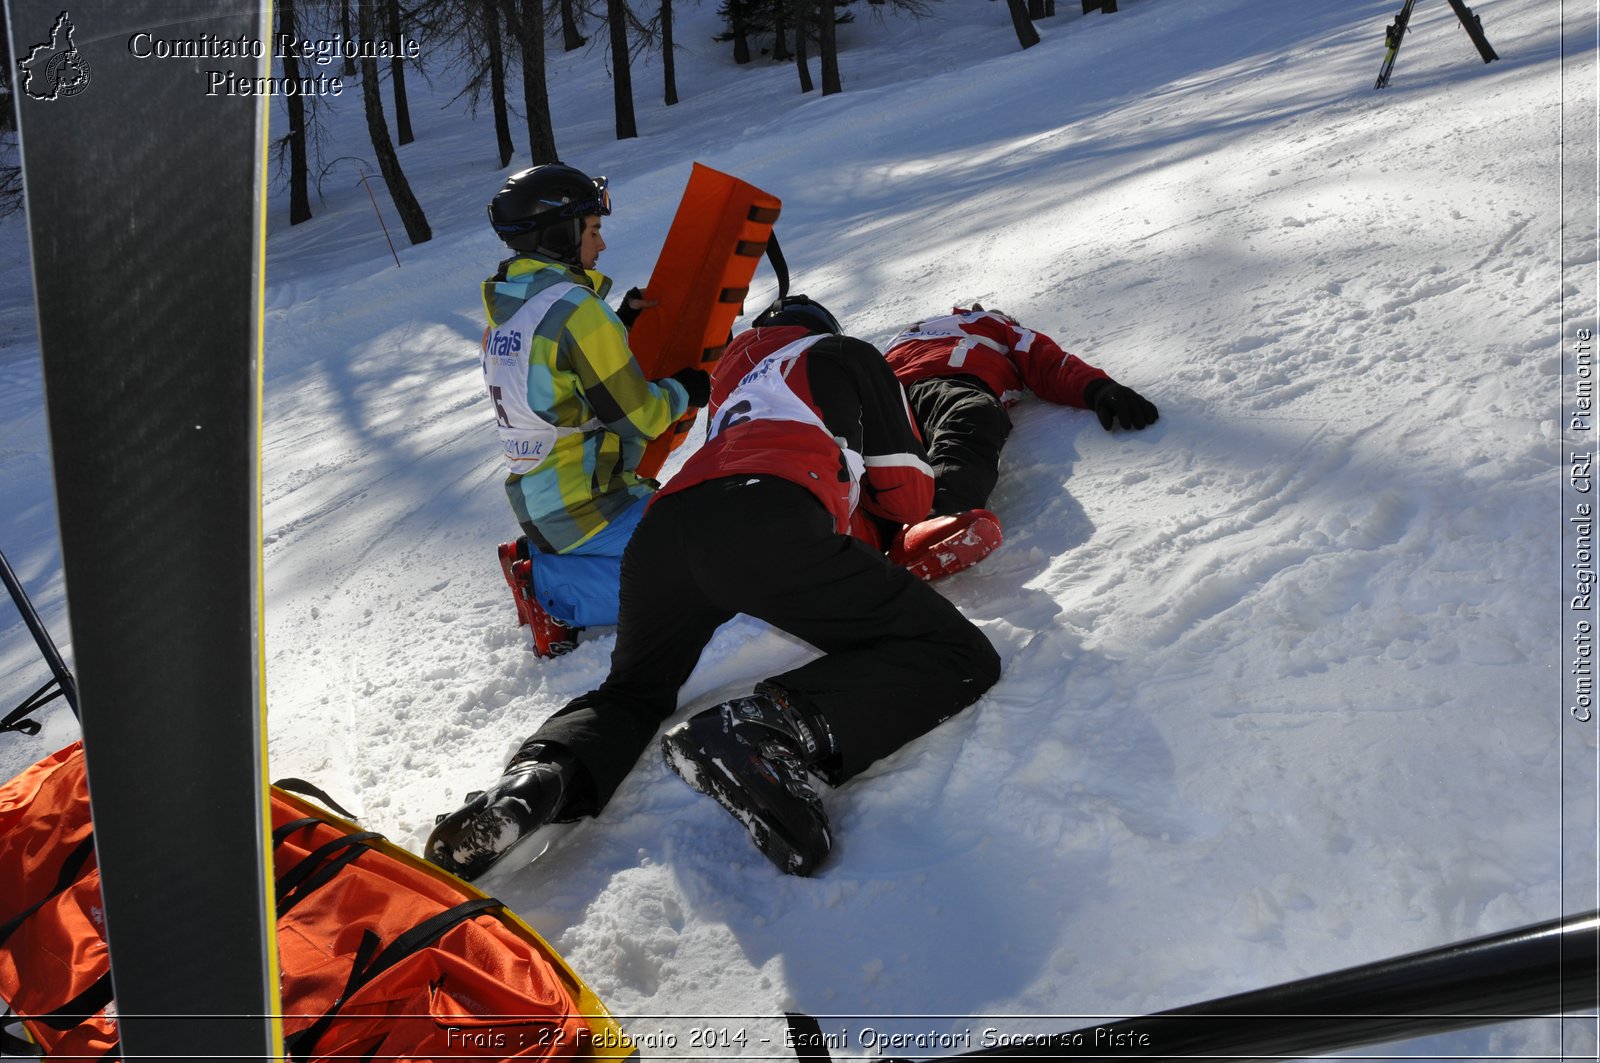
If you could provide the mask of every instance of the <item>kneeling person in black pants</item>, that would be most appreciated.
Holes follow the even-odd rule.
[[[468,878],[481,873],[522,836],[548,822],[597,814],[677,707],[677,694],[718,627],[743,612],[815,645],[825,656],[757,684],[753,693],[711,708],[670,730],[662,741],[667,761],[692,787],[716,799],[746,827],[758,847],[785,873],[810,875],[832,848],[827,817],[810,777],[839,785],[977,700],[999,677],[999,657],[982,632],[936,591],[847,533],[855,507],[892,521],[911,524],[929,513],[934,481],[896,380],[880,353],[863,341],[840,335],[837,322],[824,308],[798,295],[775,304],[729,346],[713,380],[708,439],[655,497],[624,553],[618,633],[609,674],[600,687],[569,702],[524,743],[497,785],[442,821],[427,844],[427,858]]]

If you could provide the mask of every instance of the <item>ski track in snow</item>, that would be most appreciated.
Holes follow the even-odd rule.
[[[752,1037],[723,1055],[771,1055],[787,1008],[822,1014],[825,1031],[871,1023],[882,1031],[1062,1030],[1220,996],[1575,911],[1569,868],[1594,865],[1595,839],[1561,833],[1564,773],[1558,621],[1561,327],[1594,312],[1594,291],[1562,281],[1593,253],[1561,253],[1559,34],[1531,4],[1475,3],[1503,61],[1482,66],[1444,5],[1418,10],[1389,90],[1371,92],[1391,3],[1263,5],[1240,0],[1130,0],[1116,16],[1063,14],[1042,23],[1043,45],[1019,54],[1001,7],[941,5],[924,23],[868,18],[840,28],[845,94],[800,98],[791,65],[731,66],[701,9],[684,14],[678,108],[649,100],[653,59],[634,72],[641,138],[613,140],[601,46],[552,57],[552,108],[565,159],[614,182],[604,267],[623,289],[646,279],[693,159],[732,172],[783,197],[782,235],[796,287],[830,305],[855,333],[880,344],[915,316],[975,300],[1003,308],[1157,401],[1162,419],[1145,432],[1105,434],[1091,414],[1024,400],[991,506],[1007,539],[982,565],[938,584],[1000,649],[1004,678],[983,700],[826,798],[838,848],[815,880],[778,877],[732,819],[648,752],[601,817],[577,824],[530,867],[501,865],[484,884],[548,937],[638,1035],[722,1016]],[[487,116],[472,121],[441,78],[402,157],[436,234],[394,264],[349,162],[335,165],[307,225],[288,229],[279,188],[269,218],[263,519],[272,772],[314,779],[397,843],[418,849],[437,815],[485,784],[537,723],[604,677],[615,634],[591,630],[571,655],[540,664],[515,620],[492,548],[513,534],[476,357],[482,323],[476,285],[499,257],[481,207],[508,171],[496,168]],[[0,542],[70,655],[25,264],[0,262]],[[719,631],[680,698],[679,720],[815,652],[743,617]],[[1404,1050],[1467,1057],[1595,1052],[1594,1031],[1543,1020],[1435,1038]],[[0,628],[0,686],[31,691],[42,671],[25,630]],[[0,743],[6,776],[74,736],[59,708],[39,740]],[[364,142],[358,105],[329,112],[352,145]],[[774,282],[763,267],[746,306],[770,301]],[[1593,69],[1592,41],[1565,60]],[[859,1044],[835,1057],[885,1055]]]

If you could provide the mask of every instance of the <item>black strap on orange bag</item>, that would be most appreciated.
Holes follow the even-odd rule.
[[[296,1063],[309,1060],[317,1042],[337,1016],[344,1004],[356,991],[401,960],[430,945],[454,926],[483,912],[501,907],[501,903],[490,898],[477,898],[440,913],[403,934],[381,952],[377,951],[382,942],[374,932],[366,930],[353,961],[350,977],[342,993],[318,1021],[289,1040],[286,1046]]]

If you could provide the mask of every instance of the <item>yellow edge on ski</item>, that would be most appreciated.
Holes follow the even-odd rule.
[[[270,119],[269,96],[257,96],[256,110],[257,140],[254,310],[254,384],[252,400],[255,429],[254,467],[255,507],[252,522],[255,556],[253,585],[256,662],[256,695],[258,708],[257,761],[259,765],[258,816],[260,823],[264,966],[270,998],[270,1039],[276,1059],[285,1057],[281,991],[281,975],[276,930],[274,862],[272,844],[265,639],[265,590],[262,531],[263,497],[262,455],[264,435],[265,293],[267,214],[267,190],[265,176],[270,155]],[[259,40],[271,41],[272,4],[261,4]],[[269,74],[268,60],[261,60],[261,74]]]

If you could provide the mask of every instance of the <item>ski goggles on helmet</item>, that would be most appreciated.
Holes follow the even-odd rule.
[[[600,176],[592,179],[593,195],[586,198],[572,200],[561,205],[555,212],[561,217],[582,217],[592,215],[608,216],[611,212],[608,177]]]

